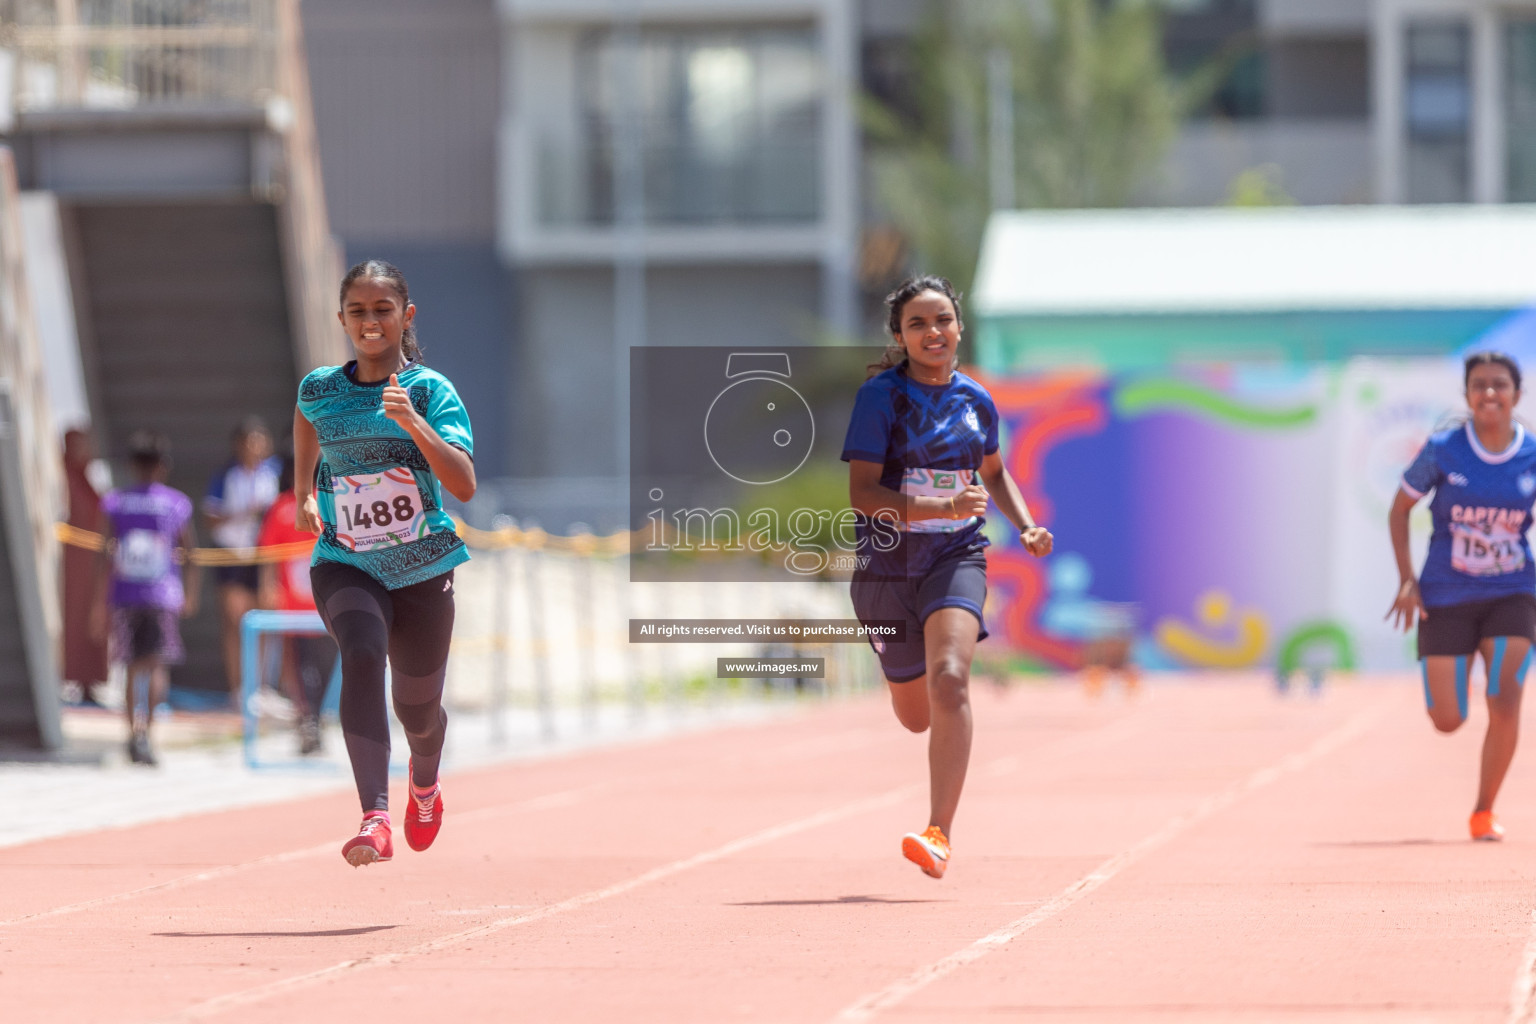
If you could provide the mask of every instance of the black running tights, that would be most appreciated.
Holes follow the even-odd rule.
[[[389,723],[385,697],[385,667],[389,665],[393,706],[412,751],[413,780],[420,788],[432,785],[438,775],[447,719],[441,703],[455,611],[452,571],[417,584],[390,591],[356,566],[324,561],[311,569],[314,594],[321,615],[340,650],[342,672],[340,719],[363,810],[388,810]]]

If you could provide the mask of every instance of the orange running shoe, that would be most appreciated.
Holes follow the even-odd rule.
[[[357,835],[344,844],[342,852],[348,863],[355,867],[392,859],[392,844],[390,820],[387,811],[372,811],[364,816]]]
[[[1494,842],[1501,841],[1505,835],[1505,831],[1503,827],[1497,820],[1491,811],[1475,812],[1471,817],[1469,824],[1471,838],[1475,841],[1487,841]]]
[[[919,866],[925,874],[935,878],[943,878],[951,853],[950,846],[946,836],[939,826],[933,824],[920,834],[910,833],[903,837],[902,846],[903,853],[906,858]]]

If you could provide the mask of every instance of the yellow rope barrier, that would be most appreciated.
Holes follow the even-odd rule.
[[[55,527],[56,538],[62,543],[71,546],[93,551],[101,550],[104,542],[101,534],[80,528],[64,522],[56,522]]]
[[[223,566],[275,564],[302,557],[307,558],[313,551],[314,541],[298,541],[289,543],[262,547],[233,549],[213,548],[198,548],[191,551],[190,556],[193,564],[203,566]]]
[[[178,563],[190,559],[193,565],[216,566],[269,564],[284,562],[299,557],[308,557],[315,542],[306,540],[271,546],[247,548],[195,548],[189,552],[184,549],[176,549]],[[55,533],[58,540],[67,545],[93,551],[101,551],[106,541],[102,534],[60,522],[55,524]]]
[[[605,536],[583,533],[568,537],[548,533],[540,529],[522,530],[515,527],[507,527],[491,531],[479,530],[454,517],[455,530],[469,547],[490,550],[502,550],[512,548],[566,552],[586,557],[599,554],[621,554],[629,550],[630,533],[624,530]]]
[[[620,531],[606,535],[583,533],[567,536],[551,534],[539,529],[522,530],[512,526],[490,531],[474,528],[455,516],[453,520],[456,531],[469,547],[487,550],[502,550],[517,548],[568,553],[583,557],[626,554],[630,551],[632,541],[639,531]],[[671,545],[668,549],[678,555],[697,558],[733,557],[741,554],[741,550],[711,545],[703,540],[694,541],[691,534],[668,529],[665,535]],[[783,544],[771,550],[784,550]]]
[[[621,554],[628,550],[630,533],[622,531],[606,536],[583,534],[567,537],[550,534],[538,529],[522,530],[510,527],[492,531],[479,530],[454,517],[455,530],[469,547],[485,550],[501,550],[513,548],[562,552],[588,557],[605,554]],[[178,562],[190,558],[192,564],[202,566],[254,565],[278,563],[310,555],[315,542],[306,540],[271,546],[247,548],[196,548],[188,552],[178,548]],[[55,524],[55,533],[60,543],[93,551],[101,551],[105,542],[102,534],[60,522]]]

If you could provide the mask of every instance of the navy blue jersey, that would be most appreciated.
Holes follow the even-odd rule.
[[[1437,607],[1536,591],[1536,572],[1527,535],[1536,494],[1536,443],[1518,423],[1510,447],[1499,453],[1489,453],[1480,444],[1470,423],[1431,435],[1403,477],[1400,488],[1415,499],[1434,491],[1430,506],[1433,528],[1428,554],[1419,580],[1425,607]]]
[[[985,456],[999,448],[999,417],[989,393],[973,379],[957,371],[946,385],[928,385],[910,378],[903,363],[868,380],[859,388],[841,457],[845,461],[861,460],[882,465],[881,486],[903,493],[942,496],[958,493],[973,482]],[[870,572],[879,576],[921,576],[945,556],[988,544],[981,532],[982,516],[960,520],[934,519],[904,524],[892,550],[869,544],[870,527],[862,521],[859,527],[860,553],[871,555]]]

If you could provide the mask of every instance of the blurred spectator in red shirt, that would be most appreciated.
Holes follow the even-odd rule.
[[[281,562],[260,565],[259,570],[259,603],[264,609],[314,611],[316,606],[310,583],[311,551],[317,536],[295,527],[294,460],[290,457],[283,460],[279,481],[279,494],[262,519],[257,544],[262,547],[306,541],[309,546],[299,555]],[[300,708],[298,726],[301,755],[319,754],[322,747],[319,715],[337,655],[337,648],[330,636],[292,636],[284,638],[283,666],[285,679],[298,681],[288,692],[296,694]]]

